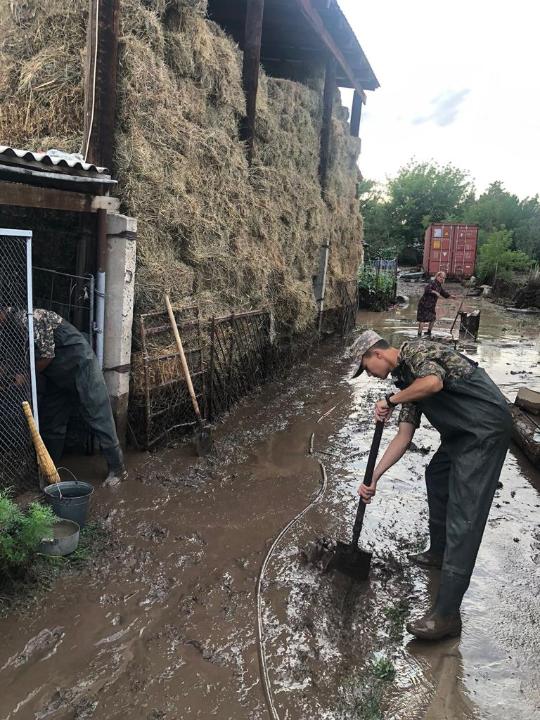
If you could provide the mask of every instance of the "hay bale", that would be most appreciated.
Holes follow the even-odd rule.
[[[245,113],[241,51],[216,24],[204,18],[207,3],[201,0],[121,0],[121,29],[114,169],[123,211],[138,218],[138,265],[136,291],[137,313],[161,308],[165,291],[175,304],[204,303],[206,314],[272,305],[279,329],[295,334],[311,326],[316,315],[311,280],[317,269],[321,242],[331,240],[327,307],[339,302],[334,282],[354,276],[361,257],[362,223],[355,195],[359,142],[349,134],[346,116],[337,99],[333,123],[328,192],[322,199],[318,180],[319,146],[322,112],[322,72],[302,83],[260,75],[255,163],[249,168],[238,134],[239,121]],[[36,149],[54,146],[73,151],[81,146],[83,123],[83,65],[87,15],[87,0],[12,0],[8,9],[2,6],[3,41],[0,58],[6,71],[0,83],[0,137],[3,143]]]

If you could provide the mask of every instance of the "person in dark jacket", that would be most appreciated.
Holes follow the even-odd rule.
[[[113,485],[127,478],[123,455],[117,435],[107,388],[95,354],[84,336],[73,326],[56,313],[42,309],[34,309],[33,314],[34,343],[36,371],[44,381],[44,391],[39,395],[38,405],[41,436],[55,464],[59,463],[62,455],[69,419],[75,406],[79,406],[81,415],[97,439],[108,467],[107,484]],[[0,309],[0,328],[6,323],[14,323],[27,332],[28,320],[26,312],[3,306]],[[15,376],[14,381],[17,385],[23,380]]]
[[[441,437],[441,444],[426,468],[426,482],[429,511],[430,547],[409,559],[422,567],[441,567],[440,584],[434,605],[423,617],[407,624],[407,630],[418,638],[430,640],[459,635],[461,631],[460,605],[470,581],[492,501],[509,445],[512,422],[505,398],[486,372],[470,359],[444,345],[422,339],[403,343],[400,348],[392,347],[374,331],[365,331],[351,348],[358,366],[354,378],[365,370],[371,377],[386,378],[390,373],[399,389],[375,404],[375,418],[387,422],[396,406],[401,406],[397,434],[391,441],[375,469],[371,487],[361,484],[358,492],[367,504],[372,501],[380,477],[405,454],[423,413]]]
[[[428,328],[426,335],[430,338],[436,319],[436,307],[437,301],[440,297],[447,298],[452,298],[456,297],[448,292],[442,287],[446,279],[446,275],[443,271],[439,271],[431,282],[426,285],[424,292],[419,301],[417,310],[418,332],[418,337],[422,336],[424,323],[428,323]]]

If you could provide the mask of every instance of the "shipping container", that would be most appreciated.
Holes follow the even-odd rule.
[[[476,258],[478,235],[478,225],[439,223],[433,223],[427,229],[425,235],[423,263],[423,270],[433,276],[437,271],[444,271],[449,278],[470,278],[474,273]]]

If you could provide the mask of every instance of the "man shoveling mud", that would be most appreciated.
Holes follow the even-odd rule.
[[[375,493],[379,478],[404,455],[420,422],[422,412],[441,436],[441,444],[426,469],[426,483],[428,496],[430,545],[429,549],[410,558],[420,566],[441,568],[440,585],[434,606],[425,616],[407,625],[407,630],[418,638],[430,640],[459,635],[461,631],[460,605],[468,586],[494,494],[509,444],[511,427],[511,417],[504,397],[485,371],[461,354],[443,345],[426,340],[407,341],[398,349],[391,346],[374,331],[365,331],[355,342],[351,351],[359,367],[353,377],[358,377],[364,370],[371,376],[385,379],[391,373],[399,390],[374,405],[376,419],[388,421],[396,405],[401,406],[398,422],[398,430],[375,469],[371,486],[360,485],[359,494],[368,504]]]

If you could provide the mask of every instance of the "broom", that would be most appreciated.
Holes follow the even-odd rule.
[[[43,476],[49,484],[60,482],[60,477],[53,461],[40,435],[33,417],[32,411],[28,402],[24,401],[22,404],[23,410],[27,420],[37,457],[38,465]]]

